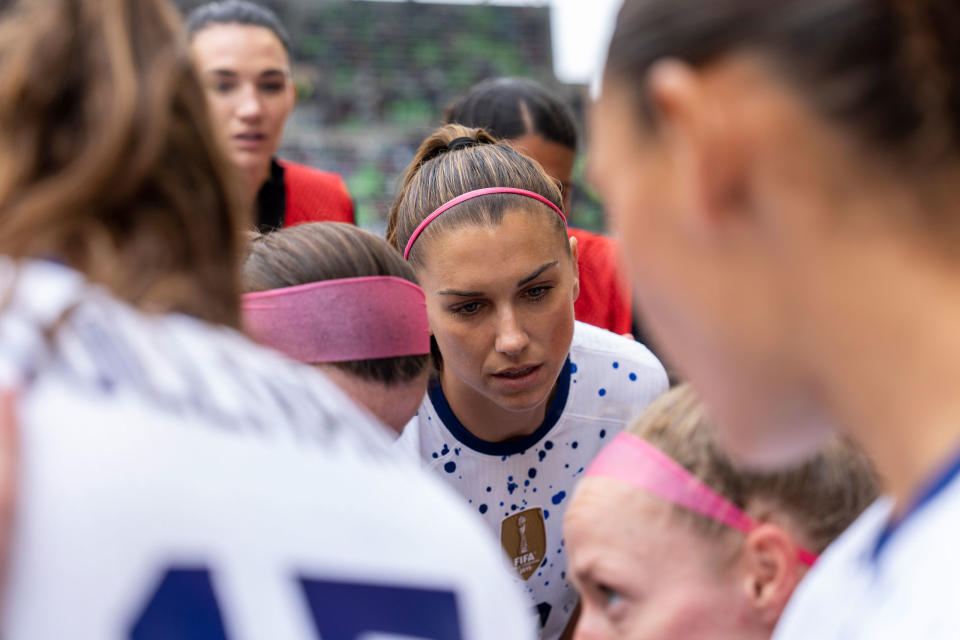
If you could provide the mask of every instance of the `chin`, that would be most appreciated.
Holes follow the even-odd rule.
[[[717,430],[717,438],[723,450],[736,466],[749,471],[766,472],[779,470],[800,464],[817,453],[825,443],[833,431],[832,425],[825,415],[812,409],[811,405],[781,398],[781,402],[758,402],[759,396],[754,395],[751,402],[707,401]]]
[[[553,385],[551,385],[545,389],[538,389],[515,393],[509,393],[496,392],[490,397],[496,404],[507,410],[518,412],[531,411],[544,405],[549,398]]]

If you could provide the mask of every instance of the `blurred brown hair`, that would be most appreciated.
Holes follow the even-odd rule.
[[[252,292],[281,288],[328,280],[374,276],[391,276],[417,283],[413,270],[400,254],[383,240],[350,224],[329,222],[321,222],[295,226],[255,237],[250,244],[249,252],[242,268],[244,291]],[[426,354],[386,358],[328,363],[360,378],[389,384],[398,384],[412,380],[428,369],[430,358]]]
[[[735,52],[757,54],[778,77],[786,81],[834,123],[850,133],[868,148],[870,155],[894,159],[899,169],[923,176],[944,157],[960,158],[960,4],[955,0],[709,0],[626,0],[620,11],[607,58],[605,75],[633,91],[640,116],[650,125],[656,124],[656,112],[646,90],[645,75],[658,59],[675,58],[701,68]]]
[[[238,323],[236,259],[242,213],[229,185],[233,183],[210,125],[204,95],[188,58],[178,14],[166,0],[23,0],[4,12],[0,28],[0,227],[0,253],[17,258],[42,257],[61,261],[110,287],[118,297],[148,310],[185,312],[208,321],[234,325]]]
[[[834,435],[817,455],[803,465],[779,472],[754,473],[737,470],[717,443],[706,409],[689,385],[680,385],[655,401],[629,426],[628,431],[642,438],[665,453],[712,489],[744,510],[760,505],[784,516],[799,528],[802,543],[819,553],[854,521],[877,496],[877,485],[872,467],[864,454],[843,438]],[[716,521],[676,506],[675,516],[690,520],[698,532],[713,538],[720,538],[733,530]],[[763,522],[768,514],[751,511],[752,516]]]

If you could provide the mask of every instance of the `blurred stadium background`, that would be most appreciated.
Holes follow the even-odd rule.
[[[294,74],[298,90],[298,105],[288,124],[280,156],[343,175],[355,201],[358,225],[379,233],[384,229],[386,214],[400,174],[427,133],[439,124],[444,105],[471,85],[486,78],[507,75],[533,77],[564,94],[581,118],[589,80],[602,46],[603,31],[615,8],[615,0],[501,0],[497,3],[454,1],[450,3],[353,0],[258,0],[278,13],[294,41]],[[582,152],[577,163],[572,223],[589,229],[603,230],[602,208],[583,180],[584,161]],[[185,13],[204,0],[175,0]]]

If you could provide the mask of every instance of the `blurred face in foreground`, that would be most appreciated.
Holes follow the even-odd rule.
[[[831,149],[826,127],[778,81],[752,61],[732,59],[701,71],[673,61],[654,66],[647,80],[657,112],[655,125],[643,118],[632,86],[609,77],[591,113],[591,176],[604,198],[613,228],[621,238],[645,321],[670,360],[695,384],[716,417],[725,450],[739,462],[765,469],[791,462],[817,449],[830,430],[818,381],[810,367],[819,330],[835,321],[840,285],[826,273],[831,260],[844,253],[821,238],[828,235],[829,171],[841,177],[844,173],[811,158],[840,156],[843,151]]]

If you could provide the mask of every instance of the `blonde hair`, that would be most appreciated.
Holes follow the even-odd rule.
[[[493,187],[510,187],[528,190],[545,197],[562,210],[563,204],[559,186],[536,161],[519,153],[508,144],[498,141],[483,130],[450,124],[438,129],[422,143],[407,170],[398,193],[391,207],[387,228],[387,241],[402,252],[417,226],[431,213],[445,203],[472,190]],[[464,202],[435,220],[417,241],[410,255],[410,263],[423,265],[423,246],[432,238],[450,229],[469,224],[489,226],[499,224],[507,208],[549,213],[552,225],[566,241],[566,227],[562,219],[535,201],[518,195],[496,194]],[[470,144],[450,144],[459,139],[469,139]]]
[[[757,473],[736,470],[717,442],[705,407],[688,384],[673,389],[650,405],[645,412],[628,427],[628,431],[642,438],[665,453],[718,493],[744,510],[757,503],[768,506],[797,526],[802,543],[815,552],[820,552],[856,519],[878,494],[874,472],[866,456],[845,439],[835,435],[812,459],[800,466],[779,472]],[[725,536],[730,529],[719,522],[675,506],[675,515],[691,522],[698,532],[712,538]],[[757,518],[764,521],[766,514],[750,513]]]
[[[0,226],[0,253],[16,258],[47,257],[63,262],[110,287],[120,299],[151,310],[185,312],[211,322],[238,325],[236,255],[243,212],[231,185],[235,183],[210,125],[204,93],[190,62],[176,10],[165,0],[23,0],[4,12],[0,25]]]

